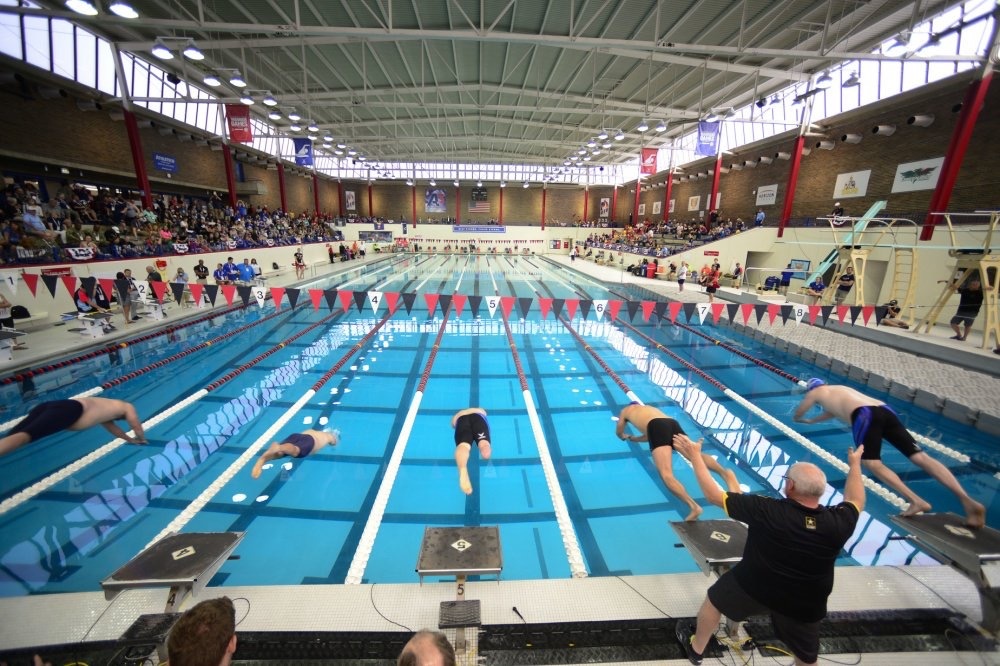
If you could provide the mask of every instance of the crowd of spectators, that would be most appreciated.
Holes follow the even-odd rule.
[[[148,257],[339,241],[343,240],[343,233],[335,228],[333,217],[325,215],[296,214],[249,205],[240,200],[235,208],[226,204],[215,192],[206,198],[157,196],[151,208],[145,210],[139,202],[107,190],[95,190],[79,185],[64,184],[45,202],[32,184],[7,186],[0,216],[0,264]]]
[[[627,226],[623,229],[614,229],[604,233],[591,233],[585,243],[586,247],[637,254],[647,256],[661,258],[689,250],[708,242],[721,239],[745,230],[746,226],[741,218],[721,220],[714,210],[707,221],[693,220],[685,223],[674,220],[654,222],[647,219],[637,224]]]

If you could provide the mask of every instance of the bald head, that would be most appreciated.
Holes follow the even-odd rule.
[[[791,465],[786,476],[794,482],[794,492],[805,497],[816,499],[820,498],[826,490],[826,476],[815,464],[802,462]]]

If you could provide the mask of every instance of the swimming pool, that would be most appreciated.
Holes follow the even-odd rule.
[[[824,501],[837,502],[845,475],[820,457],[821,448],[842,459],[850,440],[846,429],[828,424],[795,427],[820,449],[809,448],[763,413],[787,423],[799,398],[789,377],[823,374],[723,327],[645,319],[642,302],[655,297],[637,286],[600,284],[539,257],[395,256],[301,287],[331,290],[314,308],[304,293],[297,308],[239,307],[157,337],[3,386],[4,421],[25,413],[36,401],[68,397],[105,383],[104,395],[133,401],[143,419],[158,421],[147,430],[150,445],[107,447],[108,435],[99,429],[52,437],[5,456],[0,489],[0,595],[98,590],[100,581],[154,539],[170,531],[246,531],[237,559],[224,564],[212,585],[417,582],[414,563],[425,525],[500,525],[506,580],[697,571],[667,524],[683,518],[684,507],[666,492],[645,446],[622,443],[614,435],[613,417],[634,396],[677,417],[689,434],[706,436],[705,450],[736,470],[742,485],[751,492],[777,493],[784,470],[793,461],[810,460],[824,467],[831,485]],[[969,490],[996,516],[997,460],[976,432],[907,405],[900,408],[911,427],[972,456],[971,464],[943,458]],[[899,509],[870,492],[868,506],[841,564],[906,564],[932,561],[896,535],[886,517]],[[456,409],[479,404],[489,411],[494,457],[483,463],[474,452],[469,465],[475,492],[468,497],[458,490],[450,419]],[[257,451],[278,435],[325,423],[343,430],[343,443],[304,460],[282,459],[253,481],[248,471]],[[887,446],[885,461],[940,510],[957,510],[957,501]],[[674,464],[679,479],[701,499],[687,464]],[[628,301],[612,323],[609,301]],[[707,507],[703,518],[722,517],[721,509]],[[754,362],[755,358],[783,370],[781,375]]]

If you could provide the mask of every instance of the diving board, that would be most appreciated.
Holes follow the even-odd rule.
[[[908,538],[916,542],[926,551],[941,562],[952,566],[972,581],[976,586],[979,593],[983,616],[982,627],[993,633],[1000,631],[1000,531],[987,527],[972,529],[965,526],[963,518],[953,513],[931,513],[914,516],[893,516],[891,520],[910,534]]]

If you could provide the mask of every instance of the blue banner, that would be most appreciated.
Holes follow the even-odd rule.
[[[709,122],[701,121],[698,126],[697,144],[695,152],[699,155],[714,157],[718,154],[721,125],[721,122]]]
[[[295,154],[295,164],[302,166],[313,166],[313,149],[311,140],[307,138],[293,138],[293,143]]]
[[[506,233],[506,227],[501,225],[453,225],[452,229],[453,233]]]
[[[177,165],[176,158],[173,156],[154,152],[152,156],[153,160],[154,169],[170,173],[177,173]]]

